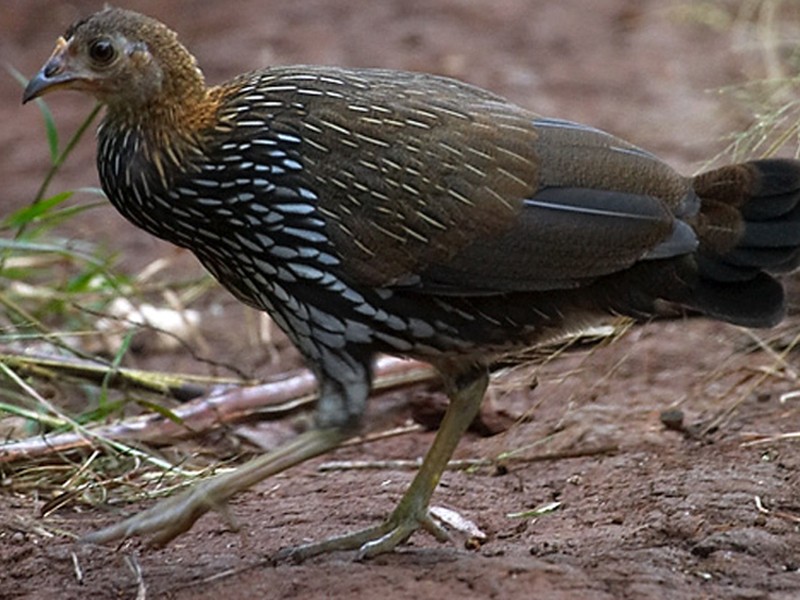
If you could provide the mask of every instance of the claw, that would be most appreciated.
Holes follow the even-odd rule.
[[[275,561],[302,562],[317,555],[339,551],[356,551],[356,559],[361,560],[369,559],[391,551],[404,542],[418,529],[423,529],[429,532],[440,542],[449,542],[451,538],[447,531],[435,521],[428,511],[424,510],[418,514],[401,501],[394,513],[382,524],[339,536],[335,536],[322,541],[283,549],[275,555]]]
[[[404,543],[417,529],[424,529],[433,535],[439,542],[446,543],[451,540],[450,535],[432,519],[428,511],[425,511],[418,519],[402,519],[392,526],[391,523],[393,519],[387,520],[388,531],[382,536],[362,544],[357,553],[358,560],[369,559],[384,553],[392,551],[400,544]]]
[[[81,542],[100,544],[116,541],[121,541],[137,535],[155,534],[151,540],[151,544],[158,547],[166,545],[173,539],[191,528],[195,521],[211,509],[220,513],[231,527],[236,530],[236,525],[227,507],[227,497],[215,498],[214,491],[213,480],[200,485],[189,491],[161,502],[150,508],[123,521],[84,536]]]
[[[228,509],[228,500],[237,493],[251,487],[256,483],[299,463],[337,447],[347,436],[342,430],[332,429],[314,429],[299,436],[283,447],[263,456],[254,459],[232,472],[223,474],[203,482],[187,492],[160,502],[149,509],[121,522],[82,537],[83,542],[101,544],[116,541],[123,541],[132,536],[153,534],[152,544],[161,547],[191,528],[197,519],[210,510],[218,512],[234,530],[238,528]]]

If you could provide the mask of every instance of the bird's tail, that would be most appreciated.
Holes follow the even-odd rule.
[[[700,212],[693,226],[700,242],[695,257],[699,276],[692,286],[690,306],[712,317],[750,327],[768,327],[780,321],[785,311],[784,289],[772,274],[790,271],[800,264],[800,161],[784,159],[766,159],[737,164],[702,173],[693,179],[693,189],[701,201]]]

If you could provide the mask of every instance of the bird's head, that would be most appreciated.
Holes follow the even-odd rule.
[[[73,24],[57,42],[54,51],[40,71],[29,81],[23,96],[23,103],[58,89],[70,89],[90,94],[113,109],[140,110],[168,99],[177,103],[192,93],[203,94],[204,81],[194,59],[178,41],[175,33],[156,20],[134,12],[113,8],[107,8]]]

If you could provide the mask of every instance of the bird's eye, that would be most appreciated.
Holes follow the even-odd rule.
[[[89,47],[89,56],[93,62],[101,66],[106,65],[113,61],[116,55],[116,51],[113,44],[110,40],[103,38],[92,41]]]

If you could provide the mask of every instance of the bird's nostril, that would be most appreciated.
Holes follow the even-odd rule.
[[[61,63],[58,61],[52,61],[47,64],[44,70],[44,75],[49,78],[55,76],[60,71],[61,67]]]

